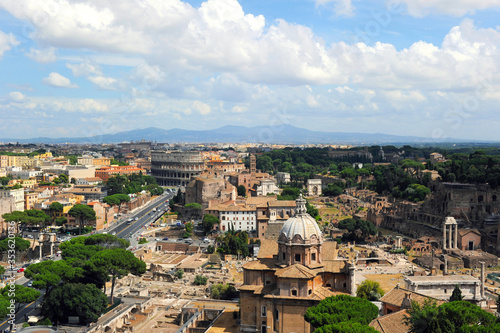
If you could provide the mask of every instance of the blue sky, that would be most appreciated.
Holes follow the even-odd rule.
[[[289,124],[314,130],[412,135],[430,138],[454,138],[498,141],[500,85],[500,0],[445,0],[308,0],[240,0],[181,1],[177,0],[15,0],[0,0],[0,138],[59,137],[90,136],[153,126],[164,128],[211,129],[230,124],[248,126]]]

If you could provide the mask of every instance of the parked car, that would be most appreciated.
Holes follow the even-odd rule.
[[[30,287],[32,287],[33,283],[34,282],[30,281],[27,286]]]
[[[20,273],[25,271],[25,268],[19,268],[17,271],[17,273]]]
[[[168,240],[169,238],[168,237],[164,237],[163,240]]]

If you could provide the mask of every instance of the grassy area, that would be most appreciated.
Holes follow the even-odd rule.
[[[404,279],[402,274],[396,273],[398,274],[363,274],[366,278],[367,279],[379,282],[381,287],[384,291],[386,293],[393,289],[395,286],[396,288],[397,283],[400,283],[400,286],[404,286]]]

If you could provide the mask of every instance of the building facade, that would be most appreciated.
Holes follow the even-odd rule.
[[[243,266],[244,274],[244,283],[240,288],[241,332],[256,332],[309,333],[313,330],[310,324],[304,320],[304,314],[309,307],[317,305],[320,301],[327,297],[342,293],[354,294],[355,269],[344,260],[337,260],[337,246],[335,242],[328,242],[324,243],[322,234],[315,220],[306,211],[304,199],[297,199],[297,215],[286,222],[281,230],[278,242],[277,252],[261,257],[259,252],[259,259],[248,263]]]
[[[185,152],[179,151],[153,151],[151,154],[151,174],[157,181],[160,186],[186,186],[192,178],[199,175],[205,168],[205,164],[199,151],[189,151]]]

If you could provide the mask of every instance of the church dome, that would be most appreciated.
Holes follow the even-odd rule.
[[[322,233],[315,219],[311,215],[307,214],[305,205],[306,201],[301,196],[296,200],[297,208],[296,215],[287,220],[280,231],[279,242],[297,244],[305,244],[322,243],[323,241]]]

